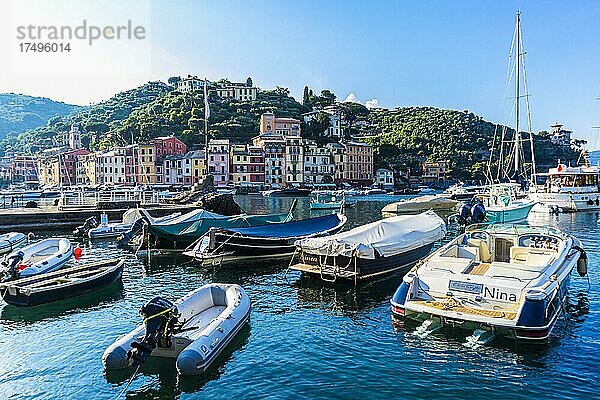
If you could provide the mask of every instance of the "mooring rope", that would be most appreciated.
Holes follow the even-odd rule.
[[[141,366],[141,365],[142,364],[138,365],[128,382],[125,387],[124,387],[116,398],[116,400],[119,400],[122,396],[127,390],[128,389],[138,373]]]

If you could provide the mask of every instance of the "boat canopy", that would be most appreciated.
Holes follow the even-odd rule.
[[[444,237],[446,233],[446,226],[442,218],[432,211],[428,211],[417,215],[405,215],[388,218],[355,228],[349,231],[326,237],[302,239],[296,242],[297,246],[301,247],[304,252],[326,256],[342,256],[351,257],[355,255],[365,259],[373,259],[377,256],[388,257],[418,248]]]
[[[289,222],[259,226],[227,229],[228,233],[237,233],[249,237],[272,238],[281,239],[300,238],[330,231],[345,223],[347,219],[345,216],[338,214],[330,214],[330,215]]]
[[[226,216],[201,209],[191,211],[162,224],[163,225],[173,225],[207,219],[227,219],[232,217]]]
[[[292,219],[292,215],[288,213],[259,215],[249,215],[245,214],[227,217],[217,214],[209,213],[216,217],[210,217],[198,219],[186,228],[181,231],[181,234],[192,234],[204,231],[216,225],[212,221],[216,219],[221,220],[217,226],[223,228],[250,227],[264,225],[284,223]]]

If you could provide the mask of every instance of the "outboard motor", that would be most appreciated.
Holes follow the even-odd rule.
[[[486,211],[484,206],[480,203],[476,203],[471,207],[470,214],[470,222],[471,224],[480,223],[484,222],[486,218]]]
[[[126,247],[131,241],[144,227],[147,223],[145,218],[138,218],[133,224],[130,230],[126,231],[117,238],[117,243],[121,246]]]
[[[24,259],[24,254],[21,250],[15,254],[7,259],[2,263],[4,267],[4,276],[0,277],[0,281],[4,282],[17,279],[19,276],[19,267],[18,269],[19,263]]]
[[[97,219],[93,216],[88,218],[87,218],[84,223],[76,228],[73,232],[74,235],[77,236],[81,237],[88,233],[90,229],[98,227],[98,223]]]
[[[178,324],[180,315],[177,308],[172,302],[160,297],[155,297],[140,308],[139,313],[143,320],[145,328],[145,334],[141,341],[134,341],[131,345],[132,349],[127,354],[127,359],[133,359],[133,366],[137,366],[145,363],[153,350],[157,347],[167,348],[172,346],[172,336],[175,329]]]
[[[463,202],[458,205],[457,210],[456,218],[459,225],[467,225],[471,215],[471,205]]]

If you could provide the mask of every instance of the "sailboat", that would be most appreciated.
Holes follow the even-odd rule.
[[[519,190],[527,181],[527,174],[524,167],[523,142],[527,139],[522,139],[519,129],[520,117],[520,97],[526,97],[528,120],[530,126],[528,95],[521,96],[521,79],[525,84],[525,91],[527,90],[526,85],[525,64],[523,59],[521,23],[520,12],[517,12],[516,21],[516,26],[510,58],[515,54],[515,115],[514,138],[510,141],[505,140],[505,131],[503,131],[500,147],[500,154],[497,173],[494,180],[491,171],[488,179],[490,183],[480,198],[486,210],[486,219],[493,223],[513,223],[525,220],[536,202],[520,195]],[[535,176],[535,159],[532,133],[529,125],[529,135],[531,158],[532,176]],[[504,153],[504,143],[512,144],[512,151],[506,159]],[[490,160],[490,170],[494,150],[494,145],[492,145]],[[523,77],[521,77],[521,67],[523,71]]]

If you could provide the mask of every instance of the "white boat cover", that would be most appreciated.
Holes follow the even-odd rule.
[[[432,208],[445,208],[450,209],[455,206],[458,202],[438,195],[425,195],[404,200],[386,205],[382,210],[384,212],[389,212],[394,213],[402,211],[407,211],[424,210]]]
[[[374,259],[377,254],[383,257],[387,257],[406,252],[436,241],[444,237],[446,233],[445,221],[432,211],[428,211],[417,215],[407,215],[391,217],[358,227],[348,231],[325,237],[308,238],[296,241],[296,245],[305,252],[316,255],[343,256],[350,257],[354,255],[366,259]]]

